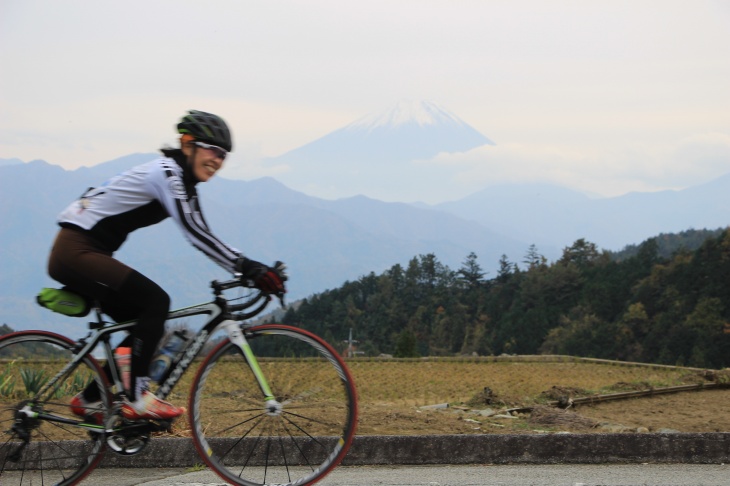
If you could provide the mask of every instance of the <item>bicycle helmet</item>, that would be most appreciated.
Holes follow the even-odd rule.
[[[219,146],[229,152],[232,150],[232,141],[230,131],[225,121],[217,115],[197,110],[189,110],[187,115],[185,115],[177,125],[177,129],[180,134],[189,134],[196,140],[213,145]]]

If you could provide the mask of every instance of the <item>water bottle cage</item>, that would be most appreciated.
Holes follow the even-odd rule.
[[[163,383],[169,374],[173,362],[178,355],[181,349],[183,349],[187,340],[183,332],[176,331],[168,339],[161,348],[159,353],[153,360],[150,366],[149,375],[152,379],[159,383]]]
[[[150,377],[159,384],[163,383],[169,374],[170,368],[171,370],[172,359],[170,356],[163,354],[159,354],[153,361],[150,367]]]

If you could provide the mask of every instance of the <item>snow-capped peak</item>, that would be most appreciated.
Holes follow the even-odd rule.
[[[427,101],[421,101],[401,100],[394,107],[381,113],[371,114],[360,119],[350,124],[347,128],[367,129],[371,130],[375,128],[388,127],[395,127],[407,124],[416,124],[420,126],[431,125],[436,125],[441,123],[456,124],[460,125],[464,123],[453,114],[431,102]]]

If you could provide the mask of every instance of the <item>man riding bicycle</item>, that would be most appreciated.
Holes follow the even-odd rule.
[[[231,132],[224,120],[216,115],[191,109],[176,126],[180,137],[180,149],[163,148],[161,157],[115,176],[97,188],[90,188],[59,215],[58,222],[61,228],[55,240],[48,262],[48,272],[51,277],[75,291],[99,302],[103,311],[118,322],[136,319],[137,323],[120,346],[132,348],[131,383],[121,412],[127,419],[173,419],[186,410],[159,399],[149,391],[149,367],[156,348],[164,333],[164,325],[170,306],[170,298],[164,290],[144,275],[115,259],[113,255],[131,232],[172,217],[192,244],[225,269],[253,281],[256,287],[267,293],[282,295],[285,291],[286,276],[283,265],[270,267],[246,257],[240,252],[224,243],[211,232],[202,214],[196,190],[196,183],[207,181],[219,171],[232,147]],[[72,398],[71,409],[75,415],[85,416],[99,404],[98,388],[90,387]]]

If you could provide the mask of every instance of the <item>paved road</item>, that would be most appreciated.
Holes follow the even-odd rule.
[[[523,486],[530,485],[553,486],[730,486],[730,465],[667,464],[629,465],[605,465],[474,465],[458,466],[445,465],[433,466],[361,466],[339,467],[316,486]],[[167,469],[96,469],[84,484],[111,486],[225,486],[224,482],[208,470],[193,472],[180,468]]]

